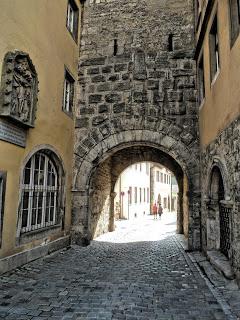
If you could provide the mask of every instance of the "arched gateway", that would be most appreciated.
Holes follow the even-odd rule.
[[[83,18],[79,72],[79,97],[76,109],[73,197],[72,236],[75,243],[89,242],[96,235],[113,229],[113,221],[114,185],[118,176],[127,166],[140,161],[152,161],[162,164],[172,171],[178,180],[179,188],[178,221],[178,231],[185,233],[189,240],[189,249],[200,248],[200,224],[199,153],[195,79],[195,64],[193,60],[194,35],[193,28],[193,12],[192,2],[181,0],[177,2],[154,0],[149,1],[141,0],[135,1],[121,0],[95,1],[86,1]],[[171,50],[169,50],[169,34],[171,34]]]
[[[73,218],[73,229],[75,242],[83,243],[90,240],[96,235],[105,232],[113,230],[114,218],[113,206],[114,198],[114,186],[119,175],[122,171],[130,165],[138,161],[151,161],[160,163],[173,172],[177,179],[179,186],[178,225],[178,233],[184,233],[189,239],[189,244],[190,248],[196,248],[199,244],[199,214],[200,206],[199,183],[199,164],[198,159],[193,158],[192,154],[193,150],[191,146],[187,146],[176,137],[167,136],[162,133],[149,130],[130,130],[122,132],[115,133],[104,139],[89,150],[85,157],[81,158],[76,154],[76,161],[82,160],[79,165],[75,178],[73,196],[74,201]]]

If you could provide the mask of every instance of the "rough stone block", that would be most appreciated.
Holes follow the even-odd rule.
[[[122,74],[122,80],[128,80],[130,77],[129,73],[126,73]]]
[[[193,70],[191,69],[175,69],[177,70],[173,70],[172,73],[173,77],[178,77],[189,76],[193,75]]]
[[[75,128],[84,128],[89,126],[89,118],[85,117],[85,118],[76,119],[75,124]]]
[[[121,103],[117,104],[114,104],[113,107],[113,112],[116,113],[124,112],[125,110],[125,103]]]
[[[87,70],[87,74],[90,75],[94,75],[99,74],[99,68],[98,67],[96,68],[90,68]]]
[[[83,141],[82,139],[82,144],[89,149],[93,147],[95,144],[93,140],[92,140],[90,136],[87,136]]]
[[[90,107],[84,107],[80,108],[80,115],[89,115],[94,114],[95,110],[94,108]]]
[[[134,101],[139,103],[143,103],[148,101],[147,94],[146,92],[137,92],[135,91],[133,95],[133,97]]]
[[[112,82],[119,80],[119,75],[116,74],[114,75],[109,76],[109,81],[113,81]]]
[[[112,90],[111,89],[111,84],[109,83],[103,83],[105,84],[101,84],[97,86],[97,91],[100,92],[104,92]]]
[[[129,90],[131,89],[131,85],[130,82],[126,81],[127,82],[119,82],[114,85],[113,90],[116,91],[122,91]]]
[[[92,120],[92,125],[95,126],[96,126],[103,123],[103,122],[107,120],[107,116],[103,115],[101,115],[94,117]]]
[[[120,94],[112,93],[113,94],[109,94],[105,96],[105,98],[106,102],[110,103],[119,102],[121,101],[121,96]]]
[[[158,89],[159,87],[159,81],[157,80],[148,80],[147,83],[147,88],[151,90]]]
[[[99,105],[98,108],[98,112],[101,113],[108,113],[109,111],[109,106],[105,104],[101,104],[103,105]]]
[[[111,73],[112,71],[112,66],[106,66],[102,68],[102,73]]]
[[[106,79],[105,76],[101,75],[96,75],[98,76],[93,76],[91,79],[93,83],[101,82],[105,82]]]
[[[100,126],[99,129],[103,136],[104,137],[106,137],[110,135],[111,131],[109,125],[102,125],[104,126]]]
[[[126,64],[116,64],[114,67],[114,71],[117,72],[122,72],[127,70],[128,69],[128,65]]]
[[[85,149],[80,145],[79,145],[76,150],[77,155],[80,157],[84,157],[87,152],[86,149]]]
[[[187,101],[196,102],[197,98],[197,95],[196,90],[192,89],[185,89],[183,92],[183,97],[185,101]]]
[[[148,70],[148,78],[160,79],[164,79],[165,77],[165,72],[163,71],[154,70],[150,70],[149,72]]]
[[[155,90],[153,92],[153,99],[152,97],[153,101],[153,104],[157,104],[158,105],[159,103],[164,101],[164,93],[159,93],[159,91]]]
[[[89,103],[91,104],[96,103],[100,103],[102,100],[102,95],[96,94],[92,95],[90,95],[89,98]]]
[[[80,66],[90,66],[95,65],[93,66],[98,65],[104,65],[105,63],[106,58],[104,57],[97,57],[95,58],[87,59],[81,62],[80,61]]]
[[[183,100],[183,92],[178,90],[177,91],[175,90],[169,90],[167,93],[167,97],[168,101],[179,101],[179,102]]]

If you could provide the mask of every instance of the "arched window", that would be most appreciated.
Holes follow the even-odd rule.
[[[57,220],[59,201],[59,186],[60,186],[58,173],[54,163],[46,153],[39,151],[32,156],[27,163],[24,169],[23,175],[22,190],[20,213],[21,219],[21,233],[25,233],[31,231],[39,229],[56,224]]]

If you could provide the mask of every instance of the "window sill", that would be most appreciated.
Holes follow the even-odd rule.
[[[78,42],[78,37],[73,34],[70,29],[66,26],[66,27],[68,31],[71,36],[71,37],[74,41],[77,46]]]
[[[230,48],[231,50],[234,46],[238,38],[240,33],[240,28],[234,37],[230,39]]]
[[[220,67],[214,76],[213,79],[211,83],[211,89],[213,87],[216,82],[218,77],[220,73]]]
[[[199,106],[199,111],[202,109],[205,103],[205,97],[204,97]]]
[[[73,112],[69,112],[63,109],[61,110],[69,117],[73,120]]]
[[[20,233],[20,238],[17,238],[17,244],[20,245],[30,242],[34,240],[39,240],[44,238],[44,237],[48,236],[53,233],[51,232],[54,230],[61,230],[61,224],[57,224],[49,226],[40,229],[29,231],[30,232]]]

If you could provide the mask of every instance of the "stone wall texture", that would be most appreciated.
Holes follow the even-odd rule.
[[[93,205],[94,181],[103,162],[112,157],[117,151],[136,146],[151,147],[166,153],[171,161],[178,164],[187,178],[189,190],[188,195],[189,224],[188,228],[189,244],[192,249],[200,246],[200,206],[198,122],[196,105],[195,64],[193,58],[194,38],[192,1],[152,0],[86,0],[83,17],[80,50],[78,95],[76,109],[73,198],[73,236],[75,243],[86,237],[90,228],[91,214],[89,208]],[[109,179],[100,179],[103,188],[110,196],[114,186],[109,186]],[[113,164],[108,168],[114,173]],[[101,222],[102,233],[106,229]]]
[[[220,170],[222,176],[224,188],[224,203],[230,210],[230,238],[231,244],[229,256],[230,260],[232,263],[235,273],[239,278],[240,274],[240,221],[239,217],[240,207],[240,189],[239,185],[240,177],[240,165],[239,161],[240,155],[240,118],[237,118],[218,136],[216,140],[211,143],[202,153],[201,157],[202,183],[202,244],[204,250],[215,249],[219,241],[218,218],[218,207],[210,206],[208,204],[211,199],[211,192],[210,188],[211,182],[211,174],[213,166],[217,166]]]

